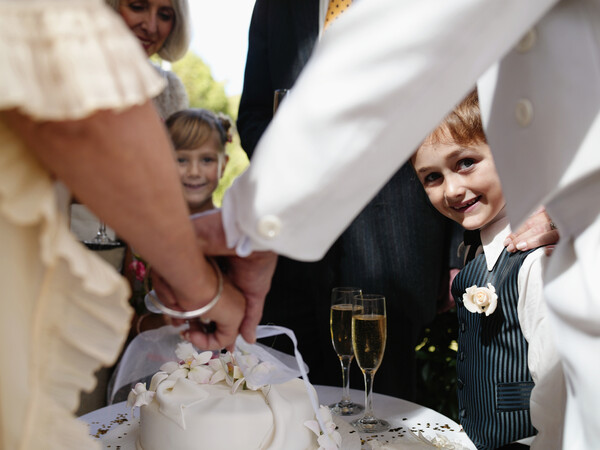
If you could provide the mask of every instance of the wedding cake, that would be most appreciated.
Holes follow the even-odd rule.
[[[230,353],[215,358],[212,352],[197,353],[190,343],[178,345],[176,354],[180,361],[165,363],[153,377],[148,390],[144,384],[138,384],[129,396],[128,406],[140,406],[140,425],[136,446],[137,450],[162,450],[170,448],[181,450],[211,449],[262,450],[312,450],[320,448],[320,443],[325,436],[321,436],[305,383],[297,378],[278,384],[264,384],[265,380],[272,379],[270,363],[260,361],[252,355],[236,355],[235,359]],[[342,442],[331,420],[320,413],[327,423],[328,434],[335,440]]]

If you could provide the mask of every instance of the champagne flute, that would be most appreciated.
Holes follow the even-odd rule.
[[[349,388],[349,369],[354,356],[351,333],[352,320],[353,300],[355,296],[361,293],[360,288],[350,287],[337,287],[332,289],[330,315],[330,329],[332,342],[334,349],[339,357],[342,369],[342,399],[336,403],[329,405],[332,413],[338,415],[344,416],[357,414],[364,410],[364,406],[353,402],[350,397]]]
[[[365,400],[366,408],[363,416],[351,423],[359,432],[367,433],[384,431],[389,429],[390,425],[387,421],[374,417],[372,398],[373,382],[374,376],[381,363],[384,353],[386,341],[386,319],[385,296],[376,294],[362,294],[354,297],[354,305],[352,319],[352,343],[357,362],[364,375],[365,383]]]
[[[124,245],[121,242],[113,239],[107,234],[106,228],[106,224],[100,219],[97,234],[93,239],[89,240],[85,240],[84,243],[89,249],[94,250],[103,250],[111,248],[120,247]]]

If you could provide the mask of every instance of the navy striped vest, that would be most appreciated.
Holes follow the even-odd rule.
[[[527,364],[527,344],[520,327],[517,314],[518,292],[518,272],[528,252],[509,253],[504,249],[492,271],[488,271],[484,254],[480,254],[464,267],[455,278],[452,287],[452,293],[456,301],[459,326],[457,364],[457,381],[460,422],[468,436],[479,449],[493,449],[537,433],[530,422],[529,401],[533,383]],[[498,297],[498,308],[489,316],[469,312],[463,305],[462,296],[469,286],[487,287],[488,282],[494,286]]]

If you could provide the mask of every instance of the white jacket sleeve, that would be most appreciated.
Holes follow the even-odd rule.
[[[530,27],[540,19],[556,0],[452,0],[370,0],[356,3],[324,37],[312,58],[257,147],[251,166],[226,194],[223,204],[226,231],[229,244],[246,250],[267,249],[302,260],[318,259],[379,189],[410,156],[422,140],[436,125],[474,86],[479,76],[510,49]]]

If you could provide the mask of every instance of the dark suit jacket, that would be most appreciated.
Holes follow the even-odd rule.
[[[315,263],[302,263],[281,257],[265,307],[264,320],[292,327],[296,333],[304,356],[311,369],[311,381],[316,383],[339,384],[340,376],[328,336],[329,293],[335,284],[361,287],[364,292],[385,294],[387,301],[388,329],[387,351],[377,375],[376,391],[409,399],[415,399],[416,367],[414,352],[424,325],[433,319],[439,297],[448,293],[447,275],[451,224],[431,207],[410,165],[406,164],[386,185],[358,216],[322,261]],[[257,0],[250,27],[248,55],[238,120],[238,128],[243,147],[250,157],[257,143],[273,116],[273,93],[276,88],[291,88],[311,54],[318,36],[319,0]],[[362,389],[362,377],[355,371],[351,377],[353,386]],[[310,316],[314,325],[303,323]]]
[[[316,42],[319,30],[319,0],[256,0],[249,33],[249,46],[245,71],[244,88],[241,97],[237,124],[243,148],[251,158],[257,142],[273,117],[273,94],[275,89],[290,89],[309,58]]]
[[[312,53],[319,32],[319,0],[256,0],[249,33],[249,45],[243,90],[240,104],[237,124],[242,146],[250,158],[258,141],[272,119],[274,90],[282,88],[290,89]],[[341,378],[340,366],[331,343],[328,321],[331,289],[336,285],[335,272],[337,265],[336,251],[333,247],[321,261],[308,264],[280,256],[265,305],[262,323],[272,323],[291,328],[297,336],[299,348],[310,370],[309,377],[314,384],[339,385]],[[280,350],[291,352],[291,346],[286,340],[281,340],[270,344]],[[361,377],[355,376],[357,383]]]

